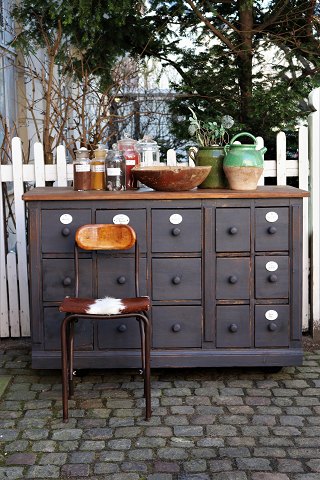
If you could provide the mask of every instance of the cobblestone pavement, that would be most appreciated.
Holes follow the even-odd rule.
[[[259,369],[202,369],[156,370],[152,372],[153,415],[150,422],[143,421],[142,379],[134,371],[89,371],[77,378],[76,399],[71,402],[70,419],[68,425],[61,422],[61,391],[59,371],[35,370],[30,369],[30,350],[26,347],[6,349],[0,355],[0,376],[10,376],[10,381],[0,400],[0,479],[27,479],[154,480],[320,480],[320,350],[306,351],[303,367],[284,368],[278,373],[267,373]]]

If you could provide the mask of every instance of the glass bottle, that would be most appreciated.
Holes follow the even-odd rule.
[[[103,146],[99,144],[97,149],[94,152],[94,157],[91,161],[91,188],[94,190],[106,190],[105,162],[106,156],[107,150],[103,148]]]
[[[159,147],[156,141],[153,140],[151,136],[145,135],[142,139],[137,142],[137,149],[141,156],[140,162],[141,166],[155,166],[160,165],[160,156]]]
[[[84,147],[79,148],[81,149],[75,151],[76,158],[73,162],[73,186],[74,190],[80,191],[89,190],[91,189],[91,182],[90,161],[89,157],[90,153],[89,150]]]
[[[112,148],[108,153],[106,159],[106,190],[111,191],[118,191],[126,189],[126,165],[124,156],[122,151],[118,150],[117,145],[118,144],[114,144]]]
[[[137,142],[129,137],[125,136],[125,138],[118,141],[118,147],[120,151],[122,151],[125,159],[126,167],[126,189],[138,189],[138,183],[131,172],[132,168],[140,164],[140,155],[136,147]]]

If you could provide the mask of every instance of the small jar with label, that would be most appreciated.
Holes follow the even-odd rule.
[[[113,149],[108,152],[106,160],[106,190],[111,191],[120,191],[126,189],[126,165],[124,156],[122,151],[118,150],[117,145],[113,144]]]
[[[98,148],[94,152],[94,157],[91,161],[91,188],[94,190],[106,190],[105,162],[107,151],[102,145],[98,145]]]
[[[123,152],[126,164],[126,189],[132,190],[138,188],[138,181],[136,180],[131,172],[132,168],[140,164],[140,154],[137,149],[136,144],[138,143],[134,140],[125,136],[125,138],[118,141],[118,146],[119,150]]]
[[[80,191],[91,190],[91,180],[90,161],[89,157],[90,153],[89,150],[84,147],[82,147],[75,152],[76,158],[73,163],[73,186],[74,190]]]

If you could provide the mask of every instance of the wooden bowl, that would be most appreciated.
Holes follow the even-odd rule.
[[[158,191],[185,191],[193,189],[202,183],[208,175],[212,167],[210,166],[197,166],[193,167],[185,166],[139,166],[133,168],[131,171],[136,179],[146,186]]]

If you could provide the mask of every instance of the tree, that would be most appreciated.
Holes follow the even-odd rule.
[[[101,141],[108,142],[119,131],[116,127],[124,117],[119,114],[122,94],[137,75],[137,64],[125,58],[129,54],[133,60],[138,52],[142,51],[149,32],[149,24],[143,20],[141,0],[71,0],[67,2],[44,0],[24,0],[15,6],[12,13],[20,29],[12,43],[18,51],[22,51],[24,55],[18,66],[25,78],[31,93],[26,99],[29,111],[35,122],[38,141],[43,141],[46,162],[50,164],[53,160],[52,152],[55,146],[63,141],[72,155],[76,144],[94,146]],[[43,128],[39,122],[36,113],[43,99],[44,103],[41,111],[43,118]],[[125,117],[129,118],[134,112],[130,112],[127,104]],[[38,92],[40,86],[44,97],[39,99]],[[45,52],[41,59],[39,52]]]
[[[154,0],[151,6],[157,14],[153,19],[155,30],[162,43],[162,50],[157,53],[163,61],[175,65],[181,77],[181,82],[175,82],[175,87],[186,99],[172,104],[172,109],[179,114],[187,114],[187,104],[192,104],[198,114],[212,118],[217,112],[233,115],[241,126],[252,130],[257,134],[266,134],[271,128],[294,124],[303,113],[301,108],[306,106],[302,101],[308,91],[319,82],[320,77],[319,6],[317,0],[271,0],[267,3],[262,1],[244,0],[226,3],[209,0],[186,0],[162,1]],[[181,120],[176,129],[177,134],[182,135]],[[266,59],[265,52],[269,52],[270,60]]]

